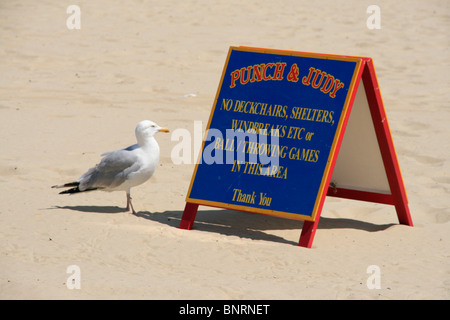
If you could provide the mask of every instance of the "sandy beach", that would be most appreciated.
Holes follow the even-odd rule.
[[[376,1],[381,10],[381,29],[370,29],[366,26],[368,1],[203,1],[199,0],[171,1],[122,0],[72,1],[47,0],[36,2],[13,0],[0,2],[0,299],[412,299],[450,299],[450,5],[448,1]],[[195,164],[174,164],[170,153],[177,143],[170,138],[174,130],[183,128],[194,134],[194,121],[201,121],[205,130],[228,51],[230,46],[245,46],[369,57],[373,59],[407,193],[414,227],[399,225],[395,209],[391,206],[327,197],[312,249],[297,247],[302,225],[300,221],[200,206],[194,229],[189,231],[178,229]],[[162,154],[155,175],[146,183],[131,190],[137,216],[125,211],[125,192],[93,192],[71,196],[59,195],[52,185],[73,181],[99,161],[102,153],[135,144],[134,130],[137,122],[148,119],[170,129],[172,133],[156,135]],[[80,29],[68,29],[66,22],[70,15],[66,11],[71,4],[81,9]],[[370,265],[379,266],[381,289],[370,289],[367,283]],[[68,289],[68,266],[78,266],[80,289]]]

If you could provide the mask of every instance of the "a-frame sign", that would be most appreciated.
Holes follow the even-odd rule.
[[[401,224],[412,226],[407,198],[376,76],[372,58],[310,53],[243,47],[231,47],[225,65],[208,124],[199,159],[194,171],[186,199],[186,204],[180,225],[182,229],[192,229],[199,204],[203,205],[278,216],[293,219],[304,220],[299,246],[311,248],[326,196],[338,197],[394,205]]]

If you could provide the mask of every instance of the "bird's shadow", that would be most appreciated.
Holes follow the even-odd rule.
[[[123,208],[115,206],[55,206],[52,208],[48,208],[51,209],[64,209],[77,211],[82,212],[98,213],[111,214],[115,214],[125,212],[127,212],[126,208]]]
[[[299,236],[303,225],[303,221],[294,220],[265,215],[261,215],[231,210],[221,209],[217,210],[198,210],[194,224],[193,229],[204,232],[218,233],[228,236],[236,236],[242,238],[292,244],[297,245],[296,241],[289,240],[277,235],[266,232],[273,230],[299,230]],[[318,225],[318,229],[349,229],[360,230],[368,232],[375,232],[385,230],[394,225],[396,223],[384,224],[379,225],[368,222],[345,218],[335,218],[321,217]],[[182,210],[158,212],[140,211],[135,214],[135,216],[166,225],[171,227],[178,228],[183,214]],[[125,208],[114,206],[57,206],[53,209],[65,209],[83,212],[110,214],[114,214],[128,212]]]

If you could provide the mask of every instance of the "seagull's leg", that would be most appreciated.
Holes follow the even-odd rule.
[[[127,201],[127,205],[126,209],[127,211],[131,208],[133,214],[137,214],[136,213],[134,209],[131,201],[130,190],[128,190],[126,191]]]

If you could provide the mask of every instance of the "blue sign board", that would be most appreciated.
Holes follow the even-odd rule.
[[[320,197],[328,188],[325,183],[345,117],[361,61],[357,58],[238,47],[231,47],[226,62],[207,128],[200,159],[196,166],[191,182],[186,201],[192,203],[273,215],[294,219],[314,221]]]

